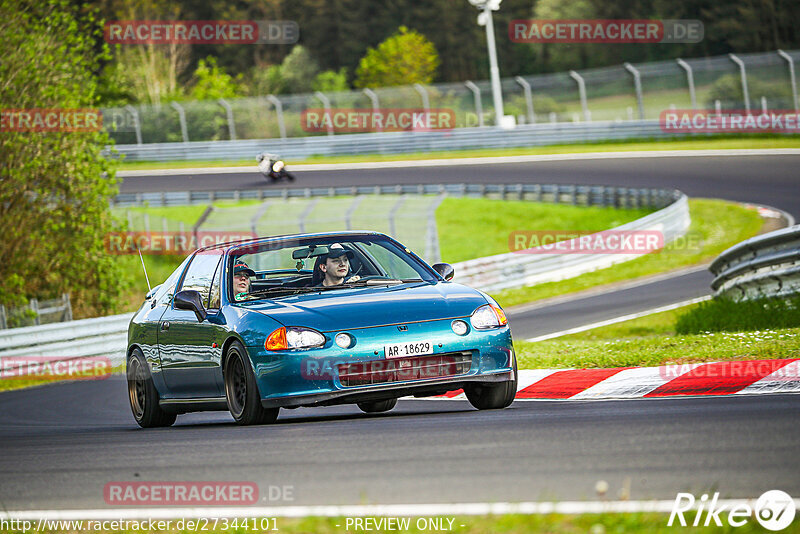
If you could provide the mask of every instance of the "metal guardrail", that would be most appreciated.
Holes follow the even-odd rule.
[[[632,188],[594,185],[559,184],[432,184],[332,187],[276,189],[140,193],[122,193],[117,195],[111,204],[118,208],[142,206],[157,207],[197,204],[207,204],[221,200],[257,200],[366,195],[428,194],[525,200],[586,206],[603,206],[623,208],[638,208],[643,207],[662,208],[676,201],[680,195],[678,191],[667,189]]]
[[[736,245],[723,252],[709,267],[715,278],[711,285],[715,297],[723,297],[738,300],[746,300],[770,297],[781,297],[800,293],[800,225],[794,225],[789,227],[751,238]]]
[[[503,254],[471,260],[455,264],[455,281],[489,292],[516,288],[565,279],[606,267],[638,257],[638,254],[531,254],[510,252]],[[675,202],[658,211],[614,229],[622,231],[658,231],[662,233],[664,245],[685,234],[691,224],[687,196],[677,191],[673,191]]]
[[[115,145],[114,149],[125,156],[125,161],[174,161],[247,160],[264,151],[281,154],[286,160],[307,158],[313,156],[333,156],[375,153],[380,154],[407,153],[486,148],[504,148],[639,138],[675,137],[681,134],[662,131],[658,120],[640,120],[636,121],[618,121],[569,123],[542,123],[518,126],[509,130],[492,127],[431,131],[391,132],[269,139],[230,140],[195,142]]]

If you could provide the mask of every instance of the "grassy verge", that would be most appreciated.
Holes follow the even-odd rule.
[[[696,313],[705,308],[705,302],[680,309],[669,311],[558,338],[534,343],[519,341],[515,342],[520,368],[596,368],[696,363],[696,362],[788,358],[800,356],[800,327],[753,330],[742,332],[708,332],[679,335],[675,326],[684,315]]]
[[[705,302],[679,317],[676,323],[676,331],[680,334],[697,334],[712,331],[716,332],[723,331],[733,332],[757,329],[788,328],[800,325],[800,296],[795,296],[787,299],[769,299],[737,302],[726,299],[717,299]]]
[[[539,147],[529,147],[448,151],[401,154],[376,154],[341,156],[315,156],[289,161],[290,165],[322,163],[343,163],[422,160],[427,159],[456,159],[475,157],[562,154],[596,152],[666,150],[752,149],[757,148],[800,148],[800,139],[794,137],[768,136],[729,136],[697,139],[679,138],[668,140],[638,140],[554,145]],[[119,170],[141,170],[206,167],[247,166],[255,167],[255,159],[241,160],[149,162],[122,162]]]
[[[746,208],[738,204],[721,200],[693,199],[689,201],[692,222],[689,232],[690,240],[681,240],[659,251],[610,267],[558,282],[550,282],[524,288],[502,291],[493,295],[502,306],[507,307],[583,290],[598,286],[637,278],[709,261],[731,246],[758,233],[762,225],[762,221],[756,210]]]

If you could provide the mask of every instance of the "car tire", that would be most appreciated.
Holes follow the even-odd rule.
[[[397,399],[387,399],[389,400],[379,401],[357,403],[358,408],[366,413],[376,413],[385,412],[389,411],[395,407],[397,403]]]
[[[148,366],[140,349],[135,348],[129,357],[127,364],[127,381],[130,406],[136,422],[143,428],[165,427],[170,426],[175,422],[177,414],[164,411],[159,404],[160,397],[154,385]]]
[[[513,368],[513,379],[497,384],[476,384],[465,387],[465,393],[467,398],[472,406],[479,410],[496,409],[502,409],[508,407],[514,400],[517,392],[518,376],[516,359],[515,357]]]
[[[279,408],[266,409],[262,407],[260,395],[249,359],[243,346],[238,341],[232,343],[228,348],[224,371],[224,379],[226,398],[229,410],[238,425],[255,425],[271,423],[278,418]]]

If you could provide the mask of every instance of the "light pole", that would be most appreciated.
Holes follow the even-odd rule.
[[[478,17],[478,24],[486,27],[487,45],[489,54],[491,83],[497,126],[502,126],[504,113],[503,104],[495,42],[494,29],[491,12],[499,10],[499,7],[502,0],[467,0],[474,6],[483,11]]]

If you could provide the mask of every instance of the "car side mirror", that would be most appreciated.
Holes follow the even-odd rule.
[[[197,317],[198,321],[202,323],[206,319],[207,313],[202,302],[202,298],[199,292],[195,290],[182,290],[174,295],[174,305],[176,309],[181,309],[193,311]]]
[[[454,275],[454,268],[450,264],[444,263],[437,263],[431,267],[447,281],[453,280]]]

